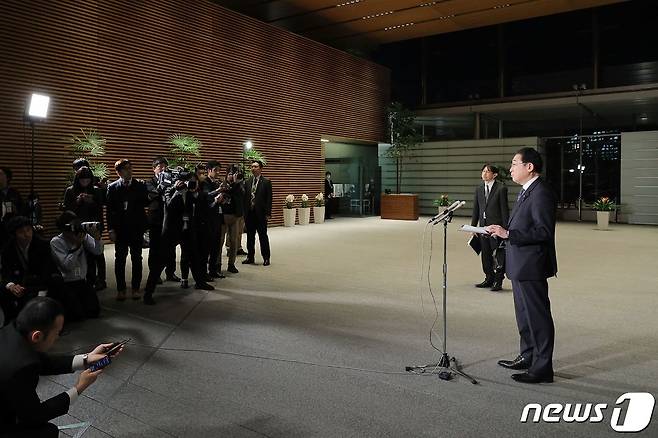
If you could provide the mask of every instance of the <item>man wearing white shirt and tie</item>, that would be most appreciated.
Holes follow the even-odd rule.
[[[481,168],[481,177],[484,183],[475,189],[474,204],[471,225],[483,227],[489,225],[506,225],[509,217],[507,187],[500,182],[496,181],[499,172],[497,167],[488,163]],[[501,291],[503,282],[504,269],[495,270],[494,250],[498,247],[498,241],[492,237],[484,234],[480,234],[482,268],[485,274],[484,282],[474,285],[479,288],[489,288],[493,291]]]
[[[267,222],[271,218],[272,200],[272,186],[270,180],[262,176],[262,170],[263,164],[259,161],[253,161],[251,165],[251,169],[253,176],[246,181],[245,188],[245,225],[247,233],[247,258],[241,263],[246,264],[253,264],[255,260],[255,238],[256,232],[258,232],[261,254],[263,258],[263,266],[270,266],[270,250],[269,239],[267,233]]]

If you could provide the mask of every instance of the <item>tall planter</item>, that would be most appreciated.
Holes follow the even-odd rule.
[[[609,228],[609,223],[610,211],[597,211],[597,225],[598,229],[605,230]]]
[[[310,207],[301,207],[303,208],[299,208],[299,225],[308,225],[310,222]]]
[[[319,224],[323,223],[325,219],[325,206],[317,207],[313,207],[314,223]]]
[[[295,222],[296,208],[284,208],[283,210],[284,226],[286,227],[290,227],[294,226]]]

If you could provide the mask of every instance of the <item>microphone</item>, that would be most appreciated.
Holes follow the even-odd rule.
[[[455,209],[459,207],[458,206],[462,201],[455,201],[442,212],[438,214],[431,218],[427,223],[432,222],[440,217],[446,213]]]

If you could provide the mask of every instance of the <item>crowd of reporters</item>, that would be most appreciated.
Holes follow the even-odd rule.
[[[65,190],[61,207],[62,211],[56,221],[59,234],[48,241],[35,225],[19,193],[10,186],[12,174],[9,168],[0,168],[0,227],[1,267],[0,302],[5,324],[12,321],[29,300],[39,295],[48,295],[61,303],[68,321],[99,317],[100,309],[97,292],[107,287],[105,258],[101,236],[106,229],[115,249],[114,271],[116,279],[116,301],[143,299],[145,304],[156,304],[153,295],[165,272],[165,281],[179,282],[182,289],[190,288],[189,273],[196,289],[213,290],[212,282],[224,277],[222,250],[226,246],[226,271],[237,275],[236,256],[244,252],[241,247],[243,228],[247,229],[248,255],[244,263],[253,263],[255,234],[259,234],[264,265],[269,265],[269,244],[266,225],[271,213],[271,183],[260,175],[262,162],[251,163],[254,177],[245,183],[243,168],[235,163],[223,171],[217,159],[195,164],[193,171],[180,167],[169,168],[165,157],[157,157],[152,161],[153,177],[145,181],[133,177],[132,162],[126,159],[118,160],[114,167],[118,178],[109,184],[94,177],[88,162],[82,158],[73,162],[74,177],[71,185]],[[149,246],[148,275],[142,296],[142,250]],[[129,253],[131,258],[130,291],[126,279],[126,264]],[[176,246],[180,246],[180,278],[176,274]]]

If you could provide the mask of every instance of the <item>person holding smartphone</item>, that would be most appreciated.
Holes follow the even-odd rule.
[[[103,373],[102,369],[93,372],[86,368],[106,357],[113,344],[101,344],[89,353],[72,356],[55,356],[47,354],[58,339],[64,324],[64,310],[57,301],[47,297],[36,297],[28,303],[18,315],[15,322],[0,329],[0,355],[3,359],[0,363],[0,436],[10,438],[19,437],[46,438],[59,436],[58,427],[49,421],[68,412],[71,404]],[[45,401],[40,400],[36,390],[40,375],[54,375],[70,373],[75,371],[81,371],[76,384],[69,389]],[[110,357],[115,358],[123,350],[120,348]]]

